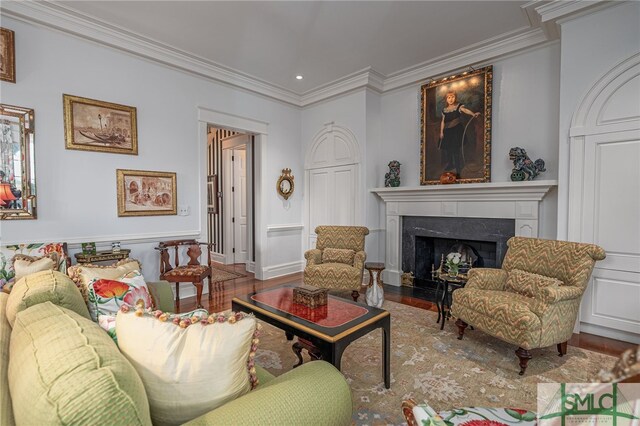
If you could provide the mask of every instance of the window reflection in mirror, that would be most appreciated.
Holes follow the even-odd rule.
[[[34,144],[35,140],[34,123],[34,111],[31,109],[0,104],[0,219],[36,219],[36,193]]]

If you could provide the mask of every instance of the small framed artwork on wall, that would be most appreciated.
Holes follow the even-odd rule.
[[[421,87],[421,162],[420,185],[437,184],[452,180],[461,183],[486,182],[490,181],[491,127],[492,99],[492,66],[486,67],[428,83]]]
[[[64,94],[63,99],[66,149],[104,152],[134,155],[138,155],[137,134],[137,112],[135,107],[68,95]]]
[[[4,28],[0,28],[0,80],[14,83],[16,82],[15,61],[15,46],[14,31]]]
[[[177,215],[176,173],[170,172],[144,171],[117,169],[118,216],[142,216],[165,215]]]

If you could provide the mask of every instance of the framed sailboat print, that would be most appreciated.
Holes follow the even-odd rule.
[[[64,94],[63,99],[66,149],[104,152],[134,155],[138,155],[137,136],[137,127],[136,108],[129,106],[74,96]]]

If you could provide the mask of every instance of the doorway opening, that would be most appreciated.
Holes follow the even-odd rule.
[[[255,182],[254,152],[255,136],[248,134],[208,125],[208,168],[207,185],[208,202],[207,225],[209,242],[214,244],[212,259],[225,265],[243,264],[247,272],[255,272],[255,198],[254,194]]]

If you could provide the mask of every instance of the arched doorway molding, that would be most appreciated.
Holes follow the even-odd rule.
[[[332,224],[341,224],[348,225],[362,222],[362,215],[361,160],[361,148],[354,134],[347,128],[329,121],[313,137],[305,156],[305,234],[304,249],[315,246],[315,235],[314,230],[318,220],[328,221]],[[326,202],[326,210],[321,212],[317,210],[319,204],[321,209],[325,209]]]

